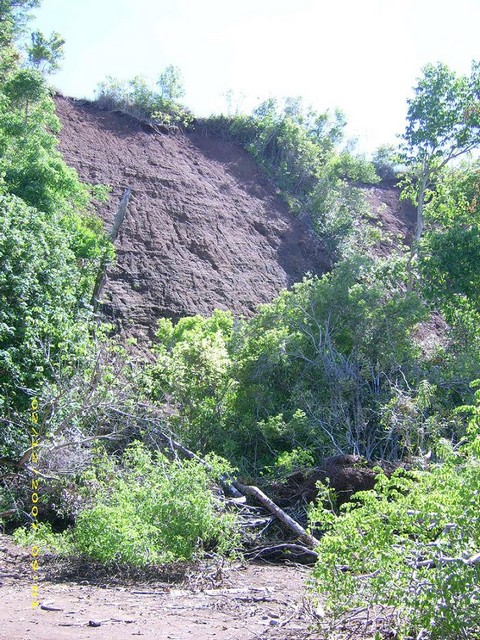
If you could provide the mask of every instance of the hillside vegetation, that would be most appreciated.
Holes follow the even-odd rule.
[[[375,638],[479,638],[480,570],[480,399],[476,390],[480,376],[480,166],[473,153],[480,145],[480,66],[474,62],[470,76],[458,76],[442,64],[426,66],[408,104],[408,125],[399,151],[381,150],[373,163],[347,150],[342,141],[344,120],[340,112],[320,114],[304,107],[299,99],[263,102],[250,116],[216,116],[198,121],[180,104],[182,81],[175,67],[166,68],[155,91],[138,78],[124,85],[109,78],[99,89],[99,106],[127,113],[160,136],[185,136],[185,130],[243,145],[290,212],[292,229],[322,253],[322,269],[301,276],[245,318],[227,307],[203,315],[161,314],[151,344],[134,345],[99,315],[92,296],[102,266],[114,259],[114,248],[94,210],[112,185],[85,184],[57,150],[59,123],[46,76],[58,64],[62,43],[59,35],[31,34],[31,47],[21,52],[18,41],[35,0],[0,0],[0,464],[0,516],[21,542],[105,562],[143,565],[195,559],[213,552],[227,556],[242,553],[241,525],[219,491],[240,474],[244,482],[288,484],[288,474],[314,467],[332,455],[353,455],[358,470],[379,463],[397,472],[387,474],[378,466],[376,486],[342,506],[328,483],[319,486],[317,500],[309,509],[310,529],[319,538],[313,588],[325,604],[324,632],[337,633],[336,620],[353,634],[363,611],[376,616]],[[374,223],[361,185],[379,183],[380,175],[400,182],[403,194],[416,207],[417,225],[409,246],[390,239],[388,255],[378,249],[383,233]]]

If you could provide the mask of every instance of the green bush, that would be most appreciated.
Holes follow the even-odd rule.
[[[480,491],[478,481],[480,470],[480,425],[478,408],[470,408],[473,412],[470,419],[468,441],[455,451],[445,442],[443,446],[444,463],[433,465],[430,471],[406,472],[399,470],[389,479],[380,473],[375,490],[356,495],[353,503],[343,506],[341,516],[336,516],[320,506],[312,510],[311,523],[326,531],[317,549],[319,556],[314,572],[315,591],[325,596],[328,614],[338,617],[364,607],[373,613],[376,607],[385,607],[391,625],[400,637],[416,637],[453,640],[478,637],[480,633],[480,563],[478,557],[480,546]]]
[[[155,400],[163,401],[167,397],[170,407],[169,423],[174,433],[191,449],[204,453],[212,450],[222,452],[221,445],[225,435],[224,431],[232,389],[230,370],[232,364],[228,348],[232,333],[233,317],[230,312],[215,310],[210,319],[197,316],[184,318],[174,325],[169,319],[163,319],[158,322],[157,343],[154,347],[157,363],[149,370],[150,390]]]
[[[230,313],[217,311],[209,318],[194,317],[182,319],[175,325],[169,320],[161,320],[154,349],[157,360],[147,373],[146,382],[154,401],[168,404],[168,421],[173,432],[191,449],[205,452],[213,450],[251,471],[274,464],[279,453],[306,448],[320,458],[336,453],[354,451],[371,459],[375,457],[400,457],[406,451],[413,452],[421,441],[414,435],[426,417],[419,413],[417,422],[405,419],[399,428],[390,429],[385,409],[394,396],[417,382],[415,369],[418,352],[410,332],[424,315],[417,294],[405,295],[388,282],[397,267],[357,257],[337,266],[331,273],[320,278],[307,278],[281,294],[270,304],[262,306],[252,319],[234,322]]]
[[[234,554],[239,540],[233,515],[226,512],[222,504],[215,495],[213,486],[220,476],[232,470],[225,462],[214,456],[207,457],[206,465],[196,461],[169,461],[162,453],[151,454],[138,440],[127,448],[121,461],[117,463],[100,448],[90,467],[80,475],[70,477],[69,490],[81,506],[74,526],[61,533],[53,533],[50,523],[40,523],[36,529],[16,529],[15,538],[19,544],[29,545],[36,544],[43,550],[70,555],[83,555],[104,563],[126,563],[139,566],[193,559],[212,549],[223,554]]]
[[[237,541],[233,517],[224,511],[212,492],[211,483],[225,468],[213,457],[209,461],[214,469],[213,473],[196,461],[171,462],[163,455],[159,453],[152,455],[139,443],[134,443],[127,450],[123,459],[124,469],[113,477],[107,475],[106,482],[99,483],[97,503],[80,513],[73,531],[75,547],[78,551],[103,562],[116,561],[140,565],[191,559],[202,551],[215,548],[222,553],[233,552]]]
[[[37,210],[27,206],[19,197],[4,195],[0,193],[0,407],[7,413],[7,405],[13,408],[22,396],[26,401],[25,391],[38,388],[42,383],[52,377],[52,368],[66,366],[80,356],[90,341],[90,313],[88,308],[90,288],[93,284],[95,260],[80,260],[71,246],[79,240],[79,236]]]
[[[298,470],[313,467],[315,463],[314,456],[308,451],[301,448],[295,448],[291,451],[284,451],[278,455],[273,466],[265,470],[273,476],[276,477],[281,477]]]
[[[104,233],[101,220],[90,212],[90,201],[94,191],[99,195],[101,190],[82,185],[75,171],[67,166],[56,148],[60,123],[55,114],[55,105],[44,79],[38,71],[13,65],[0,88],[0,412],[6,417],[26,403],[30,394],[37,393],[43,382],[54,378],[60,368],[73,368],[89,346],[92,315],[90,305],[93,287],[101,259],[105,253],[112,255],[113,250]],[[23,446],[24,434],[7,421],[0,436],[0,450],[12,451],[10,434],[16,432],[19,439],[18,447]],[[26,9],[34,3],[13,3]]]
[[[53,532],[51,524],[47,522],[39,522],[35,528],[20,527],[14,531],[13,537],[16,544],[26,547],[37,546],[39,551],[39,556],[46,552],[52,552],[61,555],[70,555],[74,553],[74,549],[71,531],[66,531],[62,533],[57,533]]]

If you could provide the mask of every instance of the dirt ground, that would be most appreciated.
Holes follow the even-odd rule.
[[[145,640],[163,639],[176,640],[190,639],[207,640],[252,640],[256,638],[284,640],[321,638],[311,628],[313,617],[312,606],[305,597],[305,583],[309,575],[309,569],[298,565],[236,564],[206,577],[193,575],[179,583],[159,581],[134,582],[117,578],[106,581],[67,577],[62,579],[58,571],[56,579],[51,579],[48,557],[38,570],[39,600],[41,606],[32,610],[30,558],[28,550],[16,547],[8,536],[1,535],[0,543],[0,640],[116,640],[139,637]]]

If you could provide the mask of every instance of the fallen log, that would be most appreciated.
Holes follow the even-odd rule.
[[[265,493],[255,486],[245,485],[237,481],[232,481],[232,486],[241,493],[255,497],[264,507],[272,513],[286,526],[293,532],[306,544],[311,547],[315,547],[319,544],[319,540],[310,534],[298,523],[294,520],[268,497]]]
[[[317,552],[302,545],[286,543],[283,543],[251,550],[245,553],[245,557],[252,559],[268,556],[278,553],[282,553],[297,556],[306,556],[310,558],[313,563],[318,557]]]

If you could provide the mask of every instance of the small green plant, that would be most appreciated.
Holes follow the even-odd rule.
[[[74,549],[71,530],[60,533],[53,532],[51,524],[49,523],[40,522],[35,529],[33,528],[21,527],[15,530],[13,537],[16,544],[26,547],[37,546],[40,554],[47,552],[52,552],[61,555],[69,555],[73,553]]]
[[[273,466],[269,470],[275,475],[284,475],[303,468],[313,467],[315,462],[312,453],[301,448],[296,448],[291,451],[284,451],[278,455]]]

